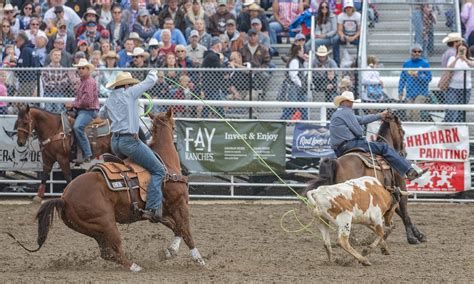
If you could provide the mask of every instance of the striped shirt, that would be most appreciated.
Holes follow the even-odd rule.
[[[96,80],[90,76],[86,78],[81,80],[79,84],[76,88],[75,95],[75,100],[73,104],[74,108],[79,109],[98,110],[99,108],[98,92]]]

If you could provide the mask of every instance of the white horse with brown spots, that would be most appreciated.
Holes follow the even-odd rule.
[[[337,244],[350,254],[354,256],[360,263],[367,266],[371,264],[365,256],[371,252],[376,246],[380,244],[382,253],[388,255],[389,253],[387,246],[384,239],[384,224],[387,226],[391,225],[394,212],[398,206],[398,202],[393,202],[392,195],[375,177],[365,176],[360,178],[349,180],[343,183],[326,186],[322,186],[307,192],[307,196],[311,205],[310,208],[317,218],[317,223],[322,235],[329,260],[332,261],[332,253],[328,223],[336,224],[337,234]],[[364,224],[376,233],[377,239],[361,254],[356,251],[348,242],[352,223]]]

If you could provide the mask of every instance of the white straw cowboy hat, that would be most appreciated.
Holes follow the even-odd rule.
[[[330,51],[328,51],[327,47],[324,45],[322,45],[317,48],[316,55],[321,56],[326,56],[332,52]]]
[[[337,96],[334,98],[334,102],[335,106],[339,107],[340,103],[347,100],[347,101],[356,102],[361,102],[361,100],[359,99],[355,100],[354,95],[352,92],[348,91],[344,91],[341,95]]]
[[[144,49],[140,47],[135,47],[137,48],[134,48],[132,53],[127,53],[128,56],[136,57],[137,56],[145,56],[143,57],[148,58],[149,54],[149,53],[144,50]]]
[[[444,39],[443,37],[442,43],[447,43],[457,41],[462,41],[464,40],[460,33],[454,32],[456,33],[449,33]]]
[[[76,68],[83,67],[87,67],[91,72],[95,70],[95,66],[87,61],[87,59],[83,58],[81,58],[78,63],[78,64],[72,66],[74,67],[78,67]]]
[[[106,88],[109,89],[121,86],[128,85],[136,84],[140,82],[140,81],[132,77],[131,73],[129,72],[119,72],[116,78],[115,77],[115,81],[111,82],[106,85]]]
[[[115,52],[113,51],[109,51],[108,53],[103,55],[102,58],[103,59],[112,58],[119,59],[119,55]]]

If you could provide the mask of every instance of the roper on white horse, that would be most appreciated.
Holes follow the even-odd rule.
[[[337,244],[354,257],[362,264],[367,266],[371,264],[365,256],[380,243],[382,253],[388,255],[389,253],[387,246],[384,240],[384,221],[387,226],[391,225],[394,212],[398,206],[398,202],[393,202],[392,195],[375,177],[365,176],[360,178],[349,180],[343,183],[326,186],[321,186],[306,193],[310,204],[310,209],[316,216],[318,226],[322,234],[329,260],[332,261],[332,252],[328,224],[329,223],[336,225],[338,234]],[[352,223],[364,224],[376,233],[377,239],[364,251],[362,255],[355,250],[348,242]]]

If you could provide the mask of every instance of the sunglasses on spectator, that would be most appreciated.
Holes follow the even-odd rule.
[[[2,27],[6,28],[7,26],[9,29],[10,25],[3,25]]]
[[[120,11],[113,11],[114,14],[120,14],[122,12]]]
[[[68,28],[64,25],[62,26],[60,26],[59,29],[64,29]]]
[[[176,50],[177,53],[185,52],[185,50]]]
[[[412,50],[413,53],[422,53],[422,51],[420,50]]]
[[[86,67],[78,67],[78,70],[82,70],[87,68]]]
[[[30,23],[30,26],[39,26],[39,23]]]
[[[155,45],[154,46],[150,46],[151,49],[159,49],[159,46]]]
[[[326,8],[327,10],[328,6],[321,6],[319,7],[323,9],[324,8]]]
[[[10,10],[8,11],[3,11],[6,13],[11,13],[15,12]]]
[[[32,10],[32,7],[25,7],[24,10]]]

